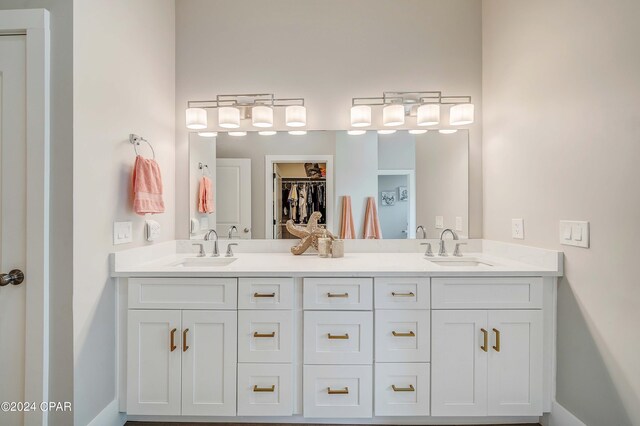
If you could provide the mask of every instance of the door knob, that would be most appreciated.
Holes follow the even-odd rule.
[[[17,269],[11,271],[7,274],[0,274],[0,286],[5,286],[10,284],[17,285],[21,284],[24,280],[25,276],[23,272]]]
[[[244,228],[244,233],[248,233],[250,230],[250,228]]]

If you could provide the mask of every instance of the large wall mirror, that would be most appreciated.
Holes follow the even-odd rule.
[[[344,131],[311,131],[304,135],[291,135],[283,131],[267,137],[252,132],[244,136],[232,136],[222,132],[212,139],[191,134],[189,159],[190,175],[190,238],[201,239],[209,229],[215,229],[221,238],[266,239],[292,239],[285,226],[289,219],[298,224],[305,224],[313,212],[321,212],[320,224],[339,237],[348,217],[352,217],[355,238],[364,238],[364,222],[368,204],[375,206],[382,239],[437,238],[445,227],[453,229],[462,237],[468,236],[469,164],[469,137],[467,129],[445,134],[435,131],[417,135],[402,131],[385,135],[372,131],[357,136],[349,135]]]

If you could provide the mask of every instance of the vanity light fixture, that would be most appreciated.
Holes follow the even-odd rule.
[[[457,132],[459,130],[455,129],[441,129],[440,128],[439,133],[444,134],[453,134]]]
[[[238,137],[242,136],[246,136],[247,134],[247,132],[245,131],[229,131],[228,134],[230,136]]]
[[[378,132],[376,133],[383,135],[387,135],[396,133],[396,129],[381,129],[376,131]]]
[[[186,118],[186,125],[188,129],[199,130],[207,128],[207,109],[218,109],[218,126],[227,129],[239,129],[242,125],[244,120],[251,120],[252,126],[259,128],[269,128],[274,126],[274,116],[276,108],[285,108],[285,121],[288,127],[301,127],[306,126],[306,110],[304,98],[276,98],[274,94],[233,94],[229,95],[217,95],[214,100],[187,101]]]
[[[408,133],[414,135],[418,135],[427,133],[427,129],[412,129],[408,131]]]
[[[434,126],[440,124],[440,113],[443,105],[450,106],[450,125],[466,125],[474,122],[474,106],[471,102],[471,96],[453,96],[443,95],[441,91],[416,91],[412,92],[400,91],[387,91],[378,97],[368,97],[352,98],[351,117],[351,124],[355,127],[365,127],[371,123],[371,107],[382,107],[382,122],[384,126],[392,127],[404,125],[407,117],[415,117],[415,123],[419,126]],[[368,116],[361,118],[365,113],[368,106]]]
[[[267,130],[269,131],[259,131],[258,134],[262,136],[271,136],[277,134],[277,131],[271,130]]]
[[[356,129],[354,130],[349,130],[348,129],[347,134],[353,136],[364,135],[366,132],[366,130],[362,129]]]
[[[297,136],[306,135],[307,133],[307,131],[303,130],[294,130],[287,132],[291,135]]]
[[[218,133],[219,132],[213,131],[200,131],[202,132],[197,132],[198,136],[205,137],[217,137]]]

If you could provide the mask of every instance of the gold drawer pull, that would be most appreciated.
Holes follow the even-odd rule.
[[[411,384],[410,383],[409,387],[405,388],[396,387],[395,385],[392,385],[392,388],[394,392],[415,392],[415,389],[413,385]]]
[[[259,293],[255,292],[253,296],[255,298],[275,298],[276,294],[277,293]]]
[[[481,347],[481,349],[485,352],[489,351],[488,350],[488,331],[483,328],[481,328],[481,332],[483,333],[483,344]]]
[[[256,385],[254,385],[253,390],[253,392],[274,392],[275,390],[275,385],[271,385],[271,387],[265,388],[261,388]]]
[[[177,347],[175,344],[175,334],[177,330],[177,328],[173,328],[170,333],[170,351],[173,352]]]
[[[496,338],[496,345],[491,347],[497,352],[500,352],[500,332],[498,329],[494,328],[493,328]]]
[[[392,296],[397,297],[415,297],[415,294],[412,292],[405,293],[401,293],[391,292]]]
[[[345,292],[346,293],[327,293],[327,297],[332,298],[348,298],[349,296],[349,294]]]
[[[417,335],[412,331],[410,331],[405,333],[401,333],[394,331],[392,331],[392,335],[396,337],[414,337]]]
[[[258,338],[274,338],[275,336],[275,332],[267,333],[262,333],[254,332],[253,337]]]
[[[328,333],[328,339],[349,339],[349,335],[350,334],[346,333],[343,335],[333,335],[330,333]]]
[[[187,344],[187,334],[189,330],[187,327],[183,332],[182,347],[183,345],[183,352],[186,352],[189,348],[189,346]]]
[[[349,389],[350,388],[346,387],[343,389],[338,390],[334,390],[329,387],[327,388],[327,392],[329,395],[344,394],[349,394]]]

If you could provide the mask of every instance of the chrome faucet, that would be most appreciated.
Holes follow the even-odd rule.
[[[233,257],[234,253],[233,254],[232,246],[238,246],[238,243],[229,243],[227,246],[226,257]]]
[[[434,255],[432,251],[431,243],[430,242],[427,242],[419,244],[422,245],[426,245],[427,247],[424,255],[428,257],[433,257]]]
[[[204,245],[201,243],[195,243],[191,245],[194,246],[199,246],[199,250],[198,257],[205,257],[206,255],[204,248]]]
[[[218,235],[215,229],[210,229],[204,237],[205,241],[207,241],[211,240],[211,236],[212,234],[216,237],[213,241],[213,248],[212,257],[219,257],[220,255],[218,245]]]
[[[419,225],[416,229],[416,238],[418,238],[418,231],[422,230],[422,239],[427,239],[427,233],[424,227],[425,226]]]
[[[445,242],[443,238],[446,233],[449,232],[452,236],[454,241],[455,240],[459,240],[459,238],[457,234],[453,230],[448,228],[449,229],[446,229],[441,233],[439,245],[439,251],[438,256],[440,256],[444,257],[448,256],[445,246]]]
[[[229,228],[228,235],[228,239],[232,239],[232,235],[233,231],[235,231],[237,235],[238,231],[238,230],[236,226],[231,226],[233,227]]]

